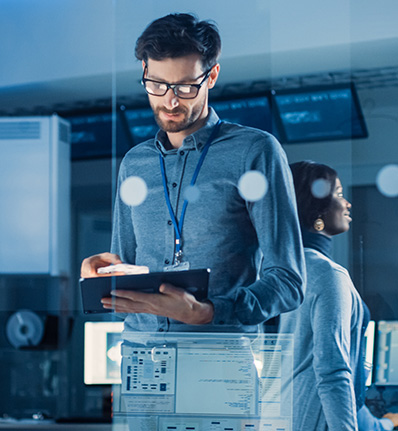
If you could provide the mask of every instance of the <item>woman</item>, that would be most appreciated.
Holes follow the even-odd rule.
[[[293,429],[299,431],[324,430],[339,431],[354,430],[358,426],[359,431],[374,431],[391,430],[398,425],[398,414],[388,412],[381,420],[372,415],[364,403],[365,397],[365,376],[363,352],[364,333],[370,318],[369,311],[356,290],[347,271],[331,259],[331,237],[349,230],[351,204],[343,197],[343,188],[335,170],[325,165],[307,161],[291,164],[297,201],[298,211],[305,251],[307,272],[307,288],[304,302],[298,310],[281,315],[280,332],[295,332],[295,350],[293,380]]]
[[[351,204],[344,198],[342,185],[335,170],[325,165],[306,161],[291,164],[297,201],[298,211],[304,245],[307,271],[307,287],[303,304],[298,310],[282,314],[280,320],[280,333],[294,333],[293,406],[293,429],[299,431],[325,430],[338,431],[357,430],[357,410],[356,395],[354,390],[355,382],[362,379],[356,368],[360,360],[362,326],[364,325],[364,310],[361,299],[352,282],[347,270],[332,260],[331,255],[332,237],[348,231],[351,220],[350,213]]]

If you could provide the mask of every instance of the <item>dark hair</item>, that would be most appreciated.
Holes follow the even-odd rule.
[[[337,172],[332,168],[326,165],[317,163],[312,161],[301,161],[290,165],[293,176],[299,219],[301,226],[307,229],[313,227],[313,223],[318,217],[323,215],[328,212],[331,202],[337,176]],[[319,198],[315,197],[313,193],[312,186],[314,182],[320,179],[326,180],[330,185],[329,193],[325,197]]]
[[[148,61],[148,58],[159,61],[168,58],[177,58],[193,54],[199,54],[202,58],[202,66],[205,71],[215,65],[219,56],[221,49],[221,39],[217,28],[215,24],[209,21],[199,21],[194,15],[188,14],[169,14],[150,23],[136,42],[135,51],[135,56],[140,60]]]

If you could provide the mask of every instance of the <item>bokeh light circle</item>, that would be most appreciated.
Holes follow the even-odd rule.
[[[331,190],[331,183],[328,181],[324,179],[321,178],[314,181],[311,186],[311,192],[314,197],[318,199],[322,199],[327,197],[330,194]]]
[[[121,185],[120,191],[120,195],[122,200],[126,205],[133,206],[138,206],[142,204],[145,200],[147,196],[148,191],[146,183],[141,177],[135,176],[131,176],[126,178]]]
[[[263,173],[256,171],[249,171],[244,173],[239,180],[238,185],[239,192],[242,198],[249,202],[253,202],[257,201],[261,199],[266,195],[268,188],[268,183]]]
[[[376,185],[380,193],[387,197],[398,197],[398,165],[394,164],[390,164],[383,167],[378,173],[376,179]]]
[[[201,192],[200,192],[199,188],[195,185],[191,186],[191,185],[184,189],[184,199],[185,199],[189,202],[195,202],[199,200]]]

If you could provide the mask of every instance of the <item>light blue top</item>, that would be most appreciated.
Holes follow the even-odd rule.
[[[346,270],[320,252],[310,248],[305,248],[305,255],[307,271],[307,285],[304,301],[300,309],[281,315],[280,333],[294,333],[293,400],[293,431],[299,431],[357,431],[357,413],[354,386],[356,365],[359,359],[363,313],[362,302]]]
[[[366,405],[363,405],[361,409],[359,410],[358,415],[358,431],[390,431],[394,429],[394,425],[392,421],[387,418],[377,418],[371,413]]]
[[[129,314],[125,320],[125,330],[168,331],[235,331],[254,332],[262,321],[298,307],[303,298],[302,290],[305,270],[300,231],[296,213],[294,191],[290,171],[284,151],[276,139],[266,132],[230,123],[223,122],[208,152],[196,181],[200,194],[199,200],[188,204],[182,230],[184,261],[188,261],[191,269],[210,268],[209,298],[214,304],[215,312],[213,321],[209,325],[191,326],[162,317],[144,314]],[[184,191],[191,179],[202,150],[219,118],[212,108],[205,126],[185,139],[180,149],[166,150],[164,145],[167,135],[161,131],[152,139],[133,147],[125,156],[120,167],[114,217],[111,251],[120,255],[123,262],[149,266],[150,271],[160,271],[173,262],[175,249],[175,234],[165,199],[159,160],[159,154],[163,155],[171,204],[178,220],[181,213]],[[268,190],[265,197],[255,202],[247,202],[239,195],[238,182],[242,175],[252,169],[264,174],[268,183]],[[120,195],[120,185],[128,176],[138,176],[145,180],[148,188],[148,196],[140,206],[130,207],[122,202]]]

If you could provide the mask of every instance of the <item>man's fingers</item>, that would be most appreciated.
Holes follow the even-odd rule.
[[[104,308],[111,309],[121,313],[145,313],[164,316],[186,323],[193,324],[205,324],[212,321],[214,314],[214,307],[210,302],[202,303],[198,302],[193,295],[183,289],[174,286],[170,284],[164,283],[159,287],[160,293],[146,293],[135,291],[117,290],[111,291],[111,298],[102,298],[102,302]]]
[[[114,297],[125,298],[131,301],[137,302],[150,303],[154,300],[154,295],[149,293],[145,293],[137,291],[121,290],[114,290],[109,293]]]
[[[81,267],[81,277],[86,278],[98,276],[97,272],[98,268],[110,265],[111,264],[117,264],[121,263],[120,257],[118,255],[107,252],[103,253],[91,256],[83,260]]]
[[[112,309],[117,312],[126,313],[141,313],[160,314],[152,306],[151,302],[143,302],[135,301],[130,298],[126,297],[123,298],[119,296],[114,296],[112,297],[102,298],[101,302],[104,308],[108,309]]]
[[[117,264],[122,263],[120,258],[117,254],[106,252],[105,252],[92,256],[93,257],[97,257],[101,259],[101,260],[110,264]]]
[[[184,290],[173,285],[168,283],[163,283],[159,288],[159,292],[163,294],[173,296],[177,295],[179,296],[185,292]]]
[[[124,298],[137,302],[149,303],[153,303],[159,300],[159,294],[155,293],[154,294],[150,293],[146,293],[135,290],[134,291],[128,290],[114,290],[110,292],[112,296]],[[167,283],[163,283],[159,288],[159,293],[170,296],[180,296],[186,292],[182,289]]]
[[[98,277],[103,277],[120,276],[124,276],[127,275],[123,272],[119,272],[105,273],[100,273],[97,269],[97,273],[96,273]]]

